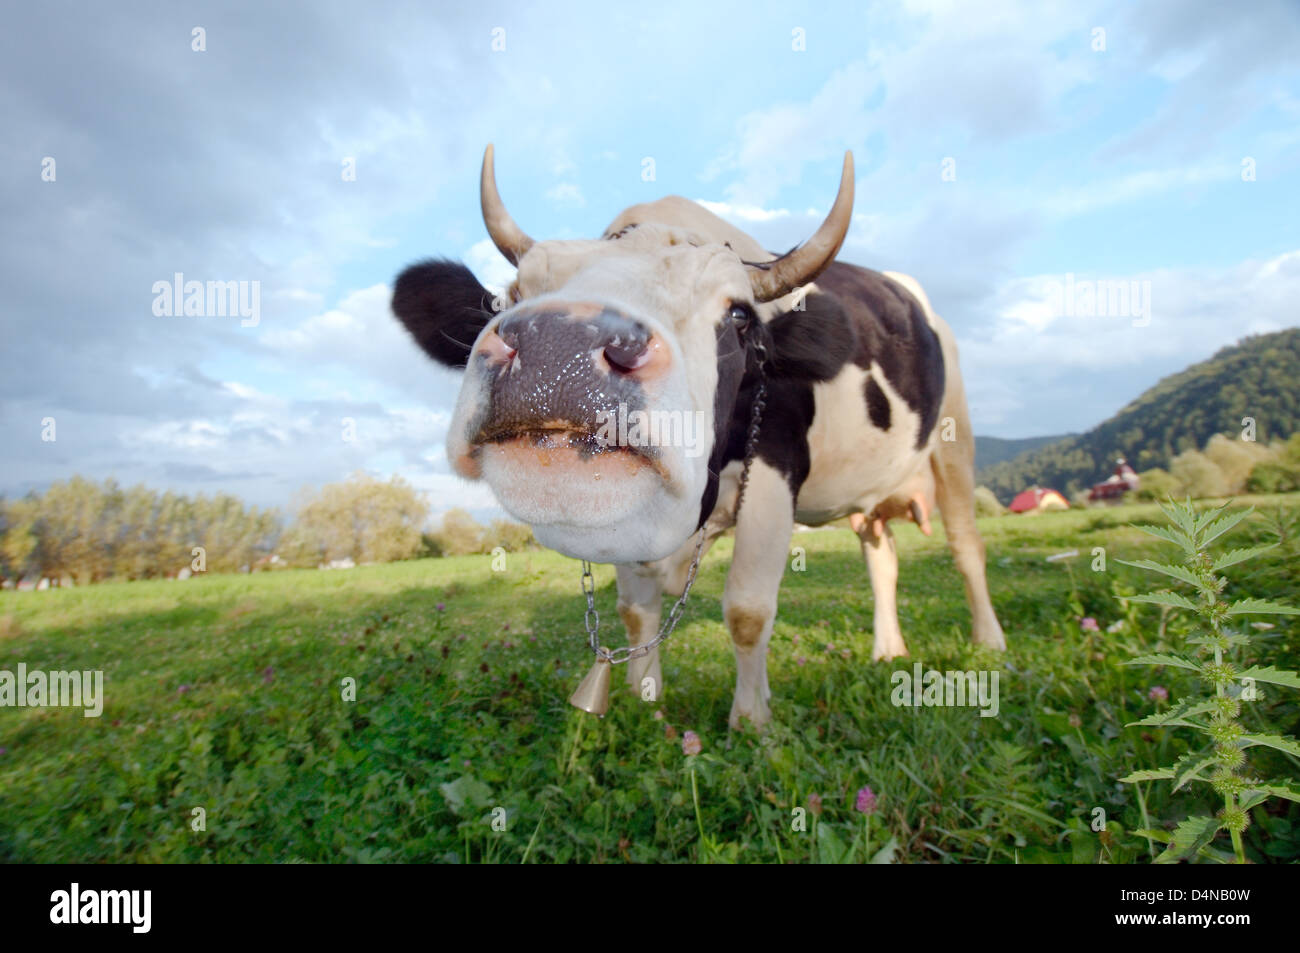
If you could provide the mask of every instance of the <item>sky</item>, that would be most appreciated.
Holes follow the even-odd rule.
[[[1300,325],[1300,5],[1285,2],[947,3],[666,3],[627,5],[558,2],[544,4],[352,3],[46,4],[11,7],[0,42],[0,495],[16,496],[77,474],[192,493],[230,492],[259,505],[291,506],[301,492],[359,471],[404,477],[427,495],[435,515],[457,505],[484,516],[497,512],[489,490],[451,474],[443,444],[459,376],[426,360],[389,312],[391,282],[405,265],[432,255],[463,259],[489,287],[508,284],[513,270],[488,242],[478,207],[478,170],[485,144],[495,142],[498,185],[514,218],[535,238],[596,238],[624,206],[676,193],[703,202],[777,251],[809,237],[833,200],[844,150],[856,156],[856,210],[841,260],[914,275],[957,335],[975,433],[1012,438],[1087,430],[1159,380],[1245,336]],[[178,272],[185,281],[241,283],[257,314],[191,314],[160,299]],[[1120,287],[1131,293],[1120,314],[1094,314],[1088,295]]]

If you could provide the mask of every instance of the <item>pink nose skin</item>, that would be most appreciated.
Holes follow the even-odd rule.
[[[490,363],[501,365],[507,364],[513,360],[517,352],[508,346],[496,332],[492,331],[485,335],[478,345],[476,351],[483,354]]]

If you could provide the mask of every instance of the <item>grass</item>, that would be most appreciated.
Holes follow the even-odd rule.
[[[1186,743],[1172,731],[1123,727],[1175,701],[1192,687],[1178,670],[1151,672],[1120,663],[1165,647],[1178,621],[1115,596],[1144,591],[1143,574],[1117,561],[1158,554],[1159,543],[1127,525],[1160,519],[1153,505],[982,520],[995,606],[1009,636],[1006,655],[972,648],[960,580],[937,531],[928,539],[899,526],[901,619],[912,657],[872,664],[870,588],[855,537],[839,529],[797,534],[793,544],[806,548],[807,571],[787,572],[769,662],[775,720],[763,734],[727,731],[734,662],[719,606],[731,540],[723,539],[705,559],[697,587],[664,657],[665,697],[648,705],[620,685],[603,720],[566,705],[588,664],[578,563],[546,551],[512,555],[500,574],[489,555],[408,562],[338,572],[289,571],[0,595],[0,668],[103,670],[106,697],[102,718],[88,719],[79,710],[0,708],[0,862],[1148,862],[1151,848],[1131,831],[1214,808],[1195,792],[1116,783],[1133,768],[1172,763]],[[1000,670],[1000,714],[982,719],[975,708],[894,708],[890,673],[918,661],[933,669]],[[1255,863],[1300,859],[1300,805],[1258,808],[1244,837]],[[1228,595],[1294,600],[1300,571],[1294,540],[1257,562]],[[1258,644],[1257,662],[1295,668],[1297,623],[1284,618]],[[598,607],[619,644],[612,568],[597,566]],[[1293,698],[1267,697],[1271,722],[1295,734],[1300,711]],[[1223,541],[1225,546],[1268,538],[1262,517],[1251,517]],[[868,817],[853,810],[857,791],[868,784],[878,797],[878,813]],[[686,729],[703,740],[703,753],[687,758],[680,747]],[[1265,513],[1296,498],[1252,498]],[[1094,572],[1093,547],[1105,547],[1106,571]],[[343,700],[344,678],[355,679],[356,701]],[[1095,617],[1101,632],[1082,631],[1079,616]],[[1079,557],[1051,563],[1045,557],[1078,548]],[[1170,700],[1155,702],[1148,691],[1162,685]],[[820,814],[809,812],[810,795],[821,797]]]

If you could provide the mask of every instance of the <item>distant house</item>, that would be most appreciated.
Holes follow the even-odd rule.
[[[1128,465],[1123,457],[1117,459],[1117,465],[1113,474],[1105,481],[1092,486],[1088,496],[1089,502],[1100,501],[1115,501],[1121,499],[1125,493],[1138,488],[1140,481],[1138,474]]]
[[[1008,509],[1013,513],[1034,513],[1052,510],[1061,510],[1069,508],[1069,504],[1063,495],[1052,489],[1035,486],[1023,491],[1015,497]]]

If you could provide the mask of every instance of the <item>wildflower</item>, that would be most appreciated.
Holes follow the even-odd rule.
[[[1071,727],[1078,728],[1081,726],[1081,717],[1076,713],[1071,712],[1068,718],[1068,722]]]
[[[653,715],[654,719],[662,721],[665,716],[663,710],[656,710]]]
[[[1148,698],[1154,701],[1164,702],[1168,700],[1169,694],[1168,689],[1160,685],[1156,685],[1151,687],[1148,693]]]
[[[671,724],[665,725],[665,739],[670,741],[677,739],[677,731]]]
[[[857,793],[855,808],[858,812],[868,815],[874,814],[877,809],[877,797],[869,786],[864,786]]]
[[[8,753],[8,749],[5,747],[0,747],[0,756],[4,756]]]
[[[702,749],[702,744],[698,735],[695,732],[687,730],[683,735],[682,744],[683,753],[688,756],[694,756],[699,754]]]
[[[182,695],[187,694],[191,687],[187,684],[181,684],[177,690],[178,694]]]
[[[819,794],[813,793],[808,796],[807,802],[809,812],[816,816],[820,816],[823,811],[823,799]]]
[[[1083,617],[1080,621],[1080,627],[1082,631],[1099,631],[1100,628],[1096,619],[1092,617]]]
[[[441,612],[445,611],[445,604],[440,602],[435,605],[436,611]]]
[[[267,666],[263,673],[263,680],[264,684],[270,684],[274,681],[275,669],[271,666]]]
[[[796,665],[802,666],[806,664],[806,657],[801,656],[796,659]]]
[[[1126,626],[1126,621],[1122,619],[1116,621],[1107,627],[1106,631],[1112,634],[1120,632],[1124,630]]]
[[[851,651],[848,649],[844,649],[841,653],[842,657],[847,660],[851,658]]]

